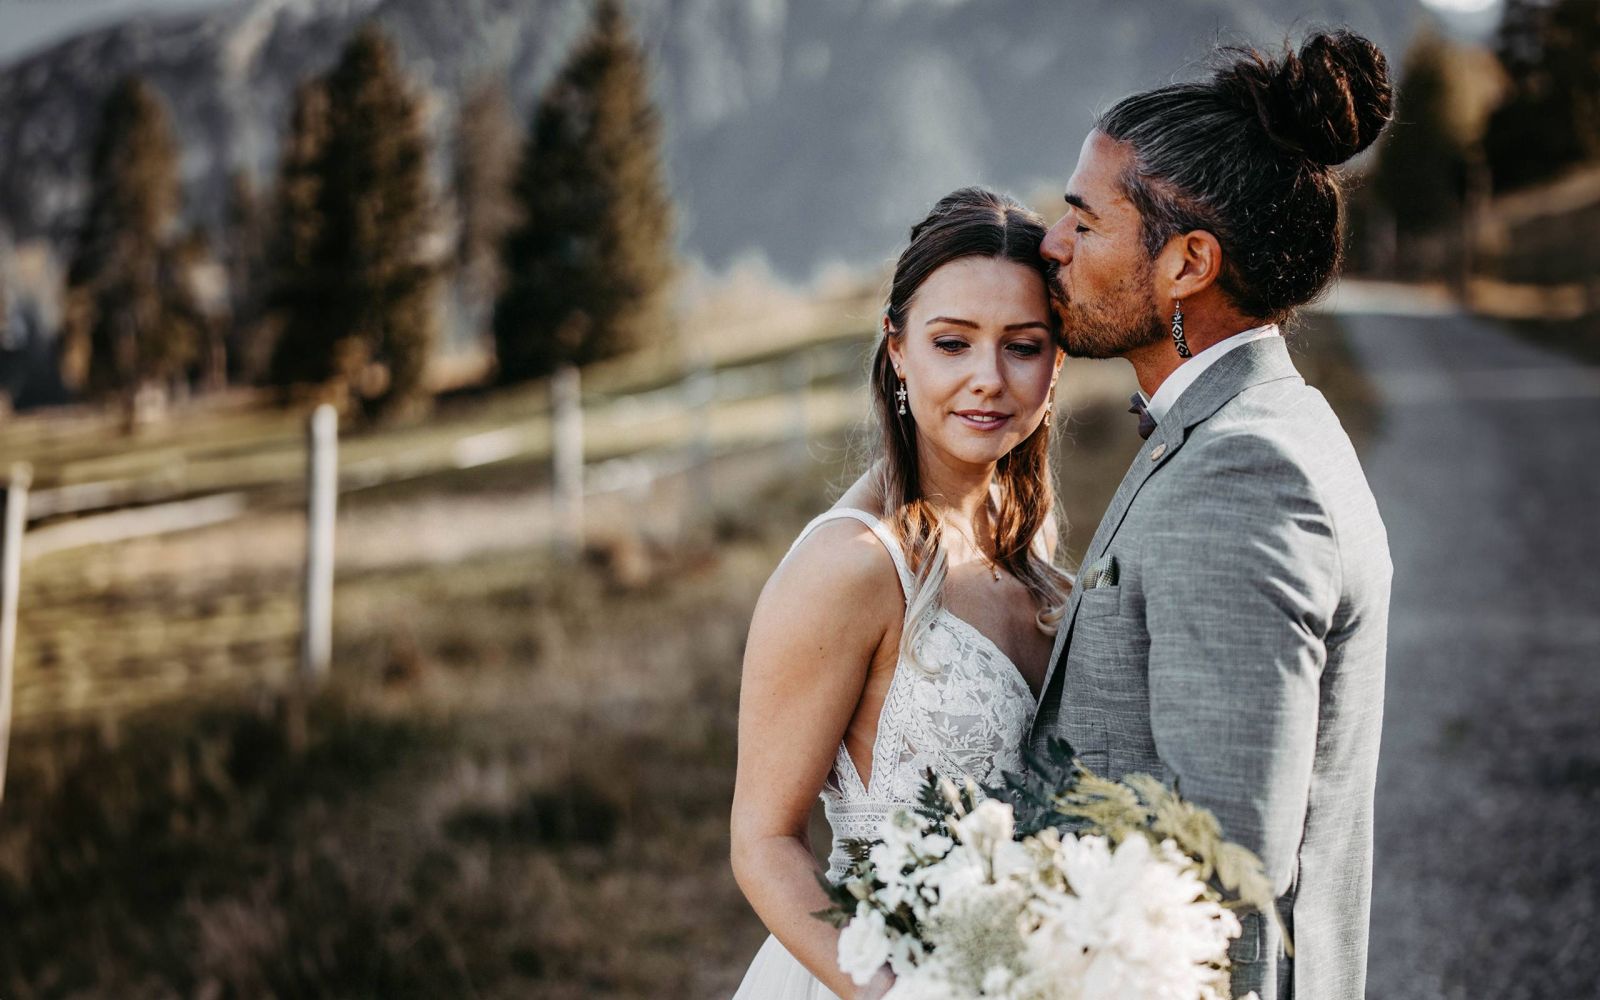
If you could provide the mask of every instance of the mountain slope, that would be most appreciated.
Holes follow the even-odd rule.
[[[637,0],[629,6],[655,65],[666,130],[668,169],[681,203],[683,247],[716,267],[749,250],[765,254],[781,272],[803,278],[826,261],[872,262],[888,257],[927,204],[958,185],[981,182],[1023,192],[1066,178],[1092,111],[1123,92],[1201,71],[1197,61],[1215,41],[1278,40],[1313,23],[1347,23],[1391,47],[1406,35],[1416,8],[1367,0],[1337,0],[1317,5],[1317,21],[1293,0],[1201,0],[1169,8],[1102,0],[1058,4],[1026,0]],[[452,135],[457,96],[484,75],[501,74],[518,106],[527,110],[587,22],[585,0],[253,0],[200,14],[140,17],[75,37],[0,70],[0,211],[16,238],[68,239],[83,197],[82,182],[100,99],[123,74],[147,75],[168,99],[181,137],[190,217],[209,222],[219,219],[228,173],[240,165],[269,177],[294,84],[331,63],[351,29],[376,17],[394,37],[415,79],[429,94],[430,126],[442,141]]]

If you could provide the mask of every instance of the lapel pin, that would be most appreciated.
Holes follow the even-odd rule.
[[[1166,443],[1160,443],[1152,449],[1149,457],[1152,462],[1158,461],[1166,452]]]

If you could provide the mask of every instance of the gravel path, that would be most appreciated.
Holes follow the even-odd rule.
[[[1364,462],[1388,527],[1395,565],[1386,718],[1378,791],[1374,894],[1368,996],[1377,1000],[1584,998],[1600,996],[1600,622],[1600,454],[1600,370],[1511,338],[1494,324],[1465,317],[1345,316],[1352,351],[1377,386],[1382,413]]]

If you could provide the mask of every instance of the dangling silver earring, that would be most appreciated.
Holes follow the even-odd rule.
[[[898,401],[898,411],[899,415],[904,416],[908,413],[907,402],[907,390],[905,380],[902,378],[896,393],[896,397]]]
[[[1179,356],[1186,359],[1192,356],[1185,339],[1181,301],[1175,299],[1171,331],[1176,350]]]

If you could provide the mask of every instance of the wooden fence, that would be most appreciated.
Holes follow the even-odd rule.
[[[677,381],[629,393],[585,396],[577,370],[566,370],[550,380],[547,411],[430,446],[428,455],[363,456],[341,461],[335,415],[329,406],[314,411],[306,426],[302,482],[242,482],[238,487],[192,496],[180,476],[57,485],[31,492],[27,466],[14,467],[6,484],[5,533],[0,540],[0,796],[4,787],[4,760],[13,721],[18,607],[26,598],[24,568],[45,556],[237,521],[275,506],[298,492],[304,512],[306,547],[298,612],[299,679],[313,687],[327,675],[332,657],[334,530],[339,494],[521,458],[548,461],[550,470],[549,543],[569,558],[583,546],[585,498],[621,489],[640,494],[659,478],[688,474],[695,507],[704,510],[713,500],[708,466],[717,457],[786,442],[800,458],[812,433],[830,432],[853,423],[862,414],[859,372],[863,361],[860,339],[812,346],[789,356],[715,370],[702,364]],[[265,603],[213,594],[199,599],[190,621],[200,628],[224,616],[262,621],[243,630],[254,638],[228,649],[259,649],[257,633],[280,627],[294,598],[287,594]],[[148,636],[129,636],[129,647],[147,660],[160,660],[162,643],[176,640],[185,628],[183,615],[174,613]],[[168,618],[162,596],[154,595],[144,618]],[[164,687],[167,699],[184,695],[182,680]],[[34,699],[26,711],[44,718],[50,711]],[[104,684],[115,685],[118,671],[105,666]],[[109,695],[102,701],[116,711],[120,700]]]

